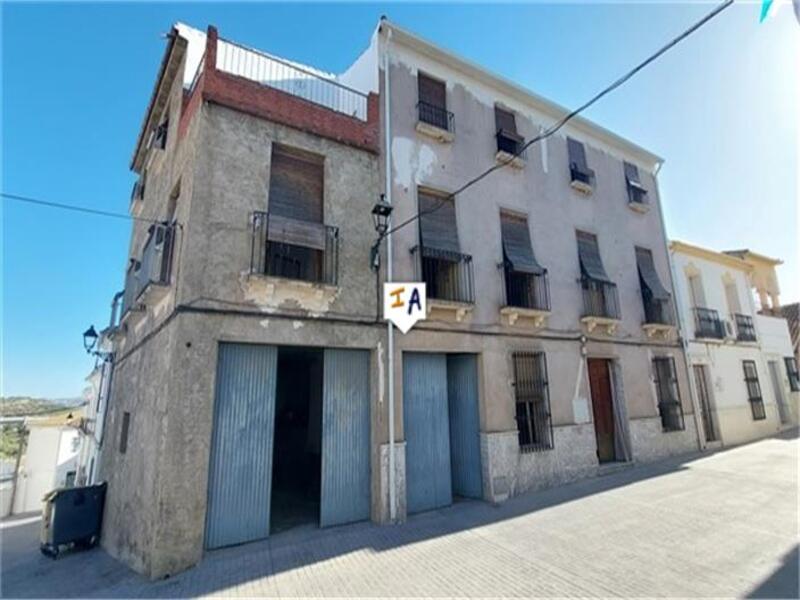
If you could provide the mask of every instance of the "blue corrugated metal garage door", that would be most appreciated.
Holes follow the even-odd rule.
[[[476,356],[468,354],[453,354],[447,356],[447,380],[451,453],[452,489],[454,494],[465,497],[482,498],[482,479],[480,449],[477,368]]]
[[[206,528],[206,547],[210,549],[267,537],[269,533],[277,353],[277,347],[259,345],[237,344],[220,344],[219,349],[210,463]]]
[[[327,526],[368,519],[370,515],[370,412],[369,351],[358,350],[326,349],[324,356],[324,378],[320,526]]]
[[[406,446],[406,467],[407,509],[410,514],[452,504],[452,492],[447,387],[447,362],[445,354],[403,353],[403,409]]]

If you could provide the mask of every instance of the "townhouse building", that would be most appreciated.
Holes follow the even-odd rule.
[[[686,325],[687,355],[693,374],[695,390],[703,423],[704,447],[736,444],[767,436],[797,423],[796,398],[795,394],[796,378],[787,324],[784,319],[757,314],[753,294],[752,264],[733,253],[724,253],[673,240],[670,246],[675,271],[679,310]]]
[[[109,482],[102,543],[112,554],[153,578],[175,573],[198,562],[207,550],[258,539],[305,522],[326,526],[361,520],[402,521],[407,515],[448,505],[456,496],[499,502],[515,494],[698,448],[700,433],[675,315],[674,295],[656,176],[662,159],[583,118],[574,119],[555,135],[519,153],[520,146],[564,115],[566,110],[423,40],[383,19],[365,51],[343,75],[332,75],[221,38],[212,26],[203,32],[178,23],[171,32],[130,166],[138,177],[130,199],[134,223],[120,317],[105,333],[114,345],[107,415],[97,477]],[[380,282],[424,281],[429,315],[404,336],[380,319]],[[376,234],[371,213],[381,196],[393,206],[392,224],[410,222],[381,241],[379,271],[371,269]],[[500,160],[501,170],[453,198],[462,183]]]

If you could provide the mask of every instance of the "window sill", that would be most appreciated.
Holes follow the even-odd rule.
[[[581,318],[581,322],[586,328],[588,333],[593,333],[594,331],[599,329],[601,333],[606,333],[604,334],[613,336],[620,321],[621,320],[607,317],[591,316],[585,316]]]
[[[454,139],[454,133],[429,123],[421,121],[417,121],[415,128],[418,133],[432,138],[441,143],[451,143]]]
[[[536,328],[542,328],[546,323],[547,318],[550,314],[550,311],[546,310],[533,309],[509,306],[500,307],[500,312],[501,318],[504,318],[507,325],[511,326],[529,324]]]
[[[666,324],[656,323],[645,323],[641,326],[648,338],[661,339],[668,339],[675,330],[675,326]]]
[[[640,202],[632,202],[628,201],[628,208],[633,211],[641,214],[645,214],[650,211],[650,206],[648,203]]]
[[[524,159],[519,156],[516,156],[508,152],[501,150],[497,152],[495,157],[498,164],[506,164],[514,168],[519,169],[523,169],[526,163]]]
[[[571,180],[570,185],[573,189],[584,195],[588,196],[593,193],[593,186],[590,184],[582,181],[576,180]]]
[[[428,298],[427,299],[427,317],[432,319],[432,315],[437,315],[446,320],[454,321],[459,323],[465,321],[472,313],[474,308],[474,304],[468,303]]]

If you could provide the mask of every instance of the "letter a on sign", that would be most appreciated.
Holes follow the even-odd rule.
[[[408,332],[417,321],[426,317],[426,287],[424,283],[412,283],[393,282],[384,284],[384,318],[392,322],[404,334]]]

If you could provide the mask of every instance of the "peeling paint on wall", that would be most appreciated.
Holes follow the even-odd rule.
[[[255,276],[246,271],[240,277],[240,284],[246,301],[251,302],[256,305],[264,312],[271,312],[277,309],[298,309],[308,311],[313,315],[321,315],[328,312],[333,301],[338,297],[340,289],[302,281],[293,281],[260,276]]]
[[[296,320],[292,322],[292,326],[294,330],[296,330],[301,328],[305,325],[304,324],[302,321]]]
[[[420,182],[425,180],[431,173],[437,161],[436,153],[426,145],[405,137],[395,137],[392,142],[392,148],[394,175],[394,184],[402,186],[407,190],[415,186]]]

